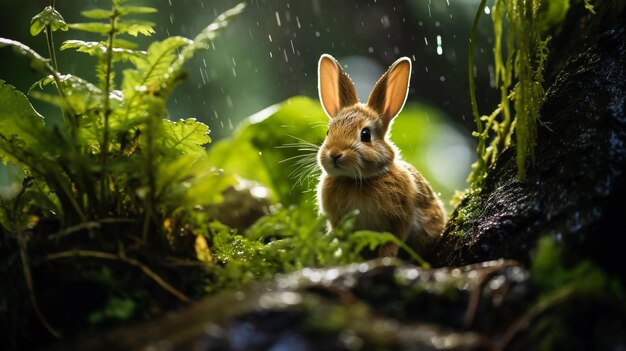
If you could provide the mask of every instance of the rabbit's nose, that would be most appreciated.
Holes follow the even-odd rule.
[[[329,155],[333,160],[335,164],[336,164],[339,159],[340,157],[341,159],[342,153],[330,153]]]

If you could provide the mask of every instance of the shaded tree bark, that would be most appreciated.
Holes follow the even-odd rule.
[[[560,32],[552,41],[549,61],[546,70],[546,96],[541,112],[543,126],[539,127],[536,149],[536,165],[529,167],[526,182],[520,182],[517,177],[514,146],[504,151],[494,167],[490,170],[480,197],[482,206],[477,217],[463,223],[458,216],[458,209],[453,214],[432,260],[438,266],[466,264],[504,257],[529,263],[538,238],[551,235],[568,248],[568,257],[574,261],[591,258],[624,281],[626,277],[626,266],[620,264],[622,249],[618,243],[626,228],[626,121],[625,109],[626,89],[626,24],[625,1],[599,1],[594,14],[586,10],[581,3],[572,5]],[[461,235],[453,235],[461,228],[466,228]],[[466,198],[460,206],[469,206]]]

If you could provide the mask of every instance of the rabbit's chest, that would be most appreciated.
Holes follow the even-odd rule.
[[[415,213],[414,199],[412,199],[413,190],[399,187],[397,182],[392,179],[387,180],[394,186],[386,186],[380,179],[376,182],[359,181],[350,179],[335,179],[329,178],[321,186],[321,208],[330,218],[332,222],[336,224],[345,216],[358,209],[358,213],[355,224],[355,229],[360,230],[388,231],[400,221],[407,221]]]

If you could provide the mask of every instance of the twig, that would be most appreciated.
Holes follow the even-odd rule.
[[[39,307],[34,291],[34,286],[31,271],[28,263],[28,259],[26,251],[26,243],[20,231],[17,234],[17,238],[22,266],[23,273],[28,291],[29,297],[34,310],[38,318],[48,332],[58,339],[62,337],[61,333],[52,327],[47,320]]]
[[[74,257],[90,257],[123,262],[139,268],[149,277],[166,290],[179,299],[184,302],[190,302],[190,299],[167,282],[148,267],[135,259],[104,252],[89,250],[74,250],[70,251],[63,251],[47,255],[45,259],[50,260]]]
[[[505,261],[500,264],[481,274],[478,285],[471,291],[467,309],[463,321],[463,325],[466,329],[470,327],[473,323],[480,300],[481,293],[484,286],[488,281],[488,278],[492,277],[496,273],[503,271],[501,270],[517,265],[512,261]]]
[[[523,315],[509,327],[498,341],[494,344],[493,351],[501,351],[505,349],[517,334],[529,326],[532,320],[544,313],[549,309],[553,307],[568,301],[571,297],[575,296],[575,289],[566,289],[552,295],[541,303],[536,305]]]
[[[58,239],[73,233],[78,232],[84,229],[96,229],[100,228],[102,224],[115,223],[135,223],[136,220],[124,218],[103,218],[103,219],[95,221],[84,222],[64,229],[53,234],[49,235],[49,239]]]

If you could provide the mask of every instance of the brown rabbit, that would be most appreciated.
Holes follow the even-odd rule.
[[[407,97],[412,62],[406,57],[398,59],[376,83],[365,105],[359,102],[353,83],[332,55],[323,54],[319,61],[319,94],[322,105],[330,120],[327,137],[317,153],[318,162],[322,170],[317,191],[317,195],[320,211],[328,216],[331,227],[337,225],[344,216],[355,210],[359,211],[355,226],[356,230],[368,230],[392,233],[422,255],[426,254],[443,231],[445,220],[445,212],[441,202],[422,175],[411,165],[401,160],[398,149],[388,138],[393,118],[401,111]],[[389,244],[379,248],[378,256],[396,256],[399,251],[397,245]]]

